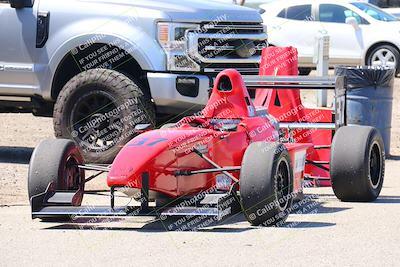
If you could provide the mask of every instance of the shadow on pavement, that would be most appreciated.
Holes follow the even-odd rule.
[[[327,214],[340,212],[346,210],[350,209],[352,208],[335,207],[326,207],[320,206],[319,208],[318,206],[316,213],[319,214]]]
[[[400,161],[400,155],[390,155],[390,157],[389,155],[387,159],[390,160]]]
[[[294,209],[292,213],[303,214],[326,214],[335,213],[347,210],[352,208],[346,207],[328,207],[323,205],[327,202],[323,201],[315,201],[315,199],[308,197],[304,199],[308,201],[300,201],[297,205],[295,204],[293,205]]]
[[[108,227],[104,226],[79,225],[72,224],[62,225],[45,228],[48,230],[79,230],[86,231],[84,230],[115,231],[134,231],[139,232],[158,233],[178,231],[176,230],[170,230],[166,229],[162,226],[158,225],[157,227],[153,226],[149,227],[149,223],[142,227],[130,227],[112,226]],[[257,229],[251,227],[243,228],[239,228],[217,227],[219,228],[196,229],[186,230],[189,232],[205,232],[226,233],[238,233],[250,230]],[[182,230],[178,230],[184,232],[186,232]]]
[[[243,213],[241,212],[219,222],[210,221],[210,217],[198,219],[200,217],[185,218],[187,217],[169,217],[163,220],[154,218],[144,221],[143,220],[133,221],[131,225],[138,224],[142,226],[135,226],[105,225],[108,223],[113,223],[124,222],[124,224],[131,223],[123,218],[104,218],[98,219],[89,217],[76,219],[73,223],[66,223],[45,228],[47,230],[96,230],[119,231],[126,231],[149,232],[155,233],[179,231],[184,232],[202,232],[225,233],[239,233],[262,228],[263,227],[252,227],[247,221]],[[293,212],[302,215],[324,213],[331,213],[343,211],[350,208],[345,208],[323,207],[323,203],[311,202],[306,205],[301,206]],[[304,221],[292,221],[284,224],[281,228],[315,228],[336,226],[335,223]]]
[[[288,222],[282,227],[287,228],[316,228],[327,227],[331,227],[336,225],[336,223],[318,222],[305,222],[307,221],[302,222],[298,222],[294,221],[295,222]]]
[[[34,148],[24,147],[12,147],[0,146],[0,163],[4,163],[25,164],[29,164],[30,159],[33,152]]]
[[[400,196],[381,196],[379,197],[378,198],[378,199],[371,203],[381,204],[379,203],[394,204],[400,204]]]
[[[168,226],[175,226],[176,220],[172,220],[168,222],[157,220],[152,222],[147,223],[143,226],[139,227],[132,227],[128,226],[124,227],[118,226],[90,225],[92,224],[64,224],[48,227],[44,229],[49,230],[78,230],[83,231],[87,230],[108,231],[134,231],[141,232],[158,233],[179,231],[179,232],[220,233],[240,233],[253,230],[259,229],[264,227],[254,227],[249,225],[245,227],[242,226],[238,227],[233,227],[225,224],[216,224],[207,226],[207,228],[195,228],[180,229],[179,227],[174,227],[170,230]],[[305,222],[292,221],[284,224],[282,228],[312,228],[331,227],[337,225],[334,223],[321,222],[317,222],[303,221]]]
[[[188,232],[204,232],[227,233],[237,233],[257,229],[257,228],[246,225],[246,227],[232,227],[232,224],[247,222],[243,214],[240,213],[218,223],[214,221],[209,222],[209,218],[197,219],[200,217],[195,217],[188,219],[184,217],[171,217],[164,220],[154,218],[147,221],[139,221],[125,222],[125,223],[140,224],[144,225],[136,227],[125,226],[123,227],[119,226],[104,225],[107,223],[114,223],[123,222],[125,218],[105,218],[99,219],[87,217],[78,219],[73,223],[67,223],[45,228],[47,230],[96,230],[121,231],[154,232],[152,233],[163,232],[171,232],[175,231]]]
[[[157,233],[177,231],[188,232],[192,231],[195,232],[232,233],[239,233],[259,229],[264,227],[254,227],[250,225],[242,212],[238,212],[223,220],[218,222],[212,217],[203,217],[199,216],[189,217],[166,217],[162,219],[154,217],[108,217],[104,218],[88,217],[79,217],[70,222],[49,225],[49,226],[44,225],[44,230],[76,230],[80,231],[91,230],[122,231],[131,231]],[[312,228],[331,227],[336,225],[335,223],[325,222],[316,222],[312,220],[310,216],[306,217],[302,220],[301,216],[336,213],[352,208],[346,207],[339,207],[325,206],[326,202],[322,200],[318,196],[306,194],[302,201],[293,204],[292,214],[299,217],[295,217],[280,228]],[[54,220],[53,223],[58,223]]]

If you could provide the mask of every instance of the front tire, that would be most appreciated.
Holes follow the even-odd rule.
[[[150,98],[146,93],[144,88],[126,76],[116,71],[104,69],[93,69],[81,73],[70,80],[63,88],[58,97],[54,110],[54,126],[56,137],[68,139],[73,139],[81,148],[86,162],[93,163],[111,163],[121,148],[136,135],[135,128],[137,124],[150,124],[154,125],[155,117],[155,110]]]
[[[85,175],[83,171],[78,168],[78,165],[83,165],[84,161],[79,148],[72,140],[56,139],[54,140],[44,140],[36,147],[32,155],[29,166],[28,179],[28,193],[30,201],[33,196],[45,193],[49,185],[52,184],[54,189],[60,191],[69,191],[80,192],[79,197],[75,199],[75,205],[79,206],[81,204],[83,196]]]
[[[376,128],[365,126],[346,126],[339,129],[335,135],[332,144],[330,166],[330,172],[333,190],[338,199],[342,201],[368,202],[373,201],[379,196],[383,185],[385,165],[385,153],[383,140],[379,132]]]
[[[289,215],[292,203],[293,183],[292,171],[289,154],[285,146],[279,143],[255,142],[248,147],[243,158],[240,176],[240,194],[243,211],[248,221],[253,225],[276,226],[281,226]]]

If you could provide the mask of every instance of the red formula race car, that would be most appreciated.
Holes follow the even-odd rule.
[[[202,112],[157,130],[148,130],[146,124],[136,127],[142,133],[125,145],[110,166],[85,164],[77,146],[70,140],[44,140],[35,150],[31,159],[29,173],[29,193],[33,218],[55,218],[64,219],[70,216],[131,216],[138,215],[175,216],[207,216],[220,220],[241,210],[252,225],[281,225],[291,211],[293,201],[302,197],[302,188],[308,165],[329,171],[336,197],[344,201],[371,201],[377,198],[382,186],[384,170],[384,151],[382,139],[376,129],[369,127],[345,126],[345,85],[343,77],[328,78],[255,76],[243,78],[236,70],[225,70],[217,76],[209,102]],[[255,108],[250,98],[247,88],[256,88],[260,90],[314,89],[332,89],[336,91],[335,119],[328,122],[277,121],[264,106]],[[81,206],[85,191],[85,184],[104,172],[108,172],[107,183],[110,188],[110,207]],[[310,138],[299,139],[295,137],[310,128],[335,133],[331,146],[330,162],[316,162],[313,158],[318,157],[315,153],[321,149],[318,145],[309,142]],[[140,202],[137,206],[119,206],[115,204],[116,195],[121,193]],[[85,179],[85,171],[98,171]],[[294,133],[293,128],[302,130]]]

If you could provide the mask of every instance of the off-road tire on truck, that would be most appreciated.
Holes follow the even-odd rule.
[[[240,176],[240,193],[242,209],[247,219],[252,225],[279,226],[283,224],[289,214],[292,203],[293,181],[290,159],[287,149],[281,143],[255,142],[248,147],[243,158]]]
[[[30,160],[28,176],[28,193],[30,201],[33,196],[45,193],[51,183],[53,184],[53,190],[78,192],[74,201],[75,205],[79,206],[83,200],[85,175],[84,171],[80,170],[77,165],[82,165],[84,161],[79,148],[73,141],[62,139],[56,139],[52,140],[43,140],[35,149]],[[58,220],[65,221],[71,220],[69,216],[66,217],[58,218]]]
[[[369,126],[346,126],[339,129],[336,133],[332,142],[330,166],[330,172],[333,190],[338,199],[342,201],[348,201],[365,202],[374,201],[379,195],[383,184],[385,165],[385,157],[384,144],[381,135],[377,129]]]
[[[111,163],[121,148],[136,135],[135,126],[138,124],[155,124],[155,109],[150,97],[143,86],[139,83],[116,71],[105,69],[93,69],[81,73],[71,79],[64,87],[59,94],[54,110],[54,126],[56,137],[60,138],[73,139],[81,148],[85,161],[89,163]]]

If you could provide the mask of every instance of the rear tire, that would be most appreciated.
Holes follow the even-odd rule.
[[[91,163],[111,163],[121,148],[136,135],[135,126],[138,124],[149,124],[155,125],[155,110],[149,96],[144,88],[126,76],[116,71],[104,69],[92,69],[81,73],[70,80],[63,88],[58,97],[54,110],[54,126],[56,137],[67,139],[72,139],[82,148],[82,152],[86,162]]]
[[[53,183],[54,189],[65,191],[80,191],[82,194],[76,201],[75,205],[79,206],[82,201],[84,189],[84,184],[85,176],[84,171],[80,170],[77,166],[83,164],[84,161],[79,149],[73,141],[62,139],[57,139],[53,140],[44,140],[35,148],[30,161],[28,176],[28,193],[30,201],[33,196],[45,193],[50,183]]]
[[[248,221],[253,225],[276,226],[281,226],[289,215],[292,203],[293,181],[290,159],[287,149],[281,143],[254,142],[248,147],[243,158],[240,176],[240,194],[243,211]]]
[[[332,143],[330,172],[333,190],[338,199],[342,201],[368,202],[373,201],[379,196],[383,185],[385,165],[385,153],[383,140],[379,132],[376,128],[365,126],[346,126],[339,129],[335,135]]]

